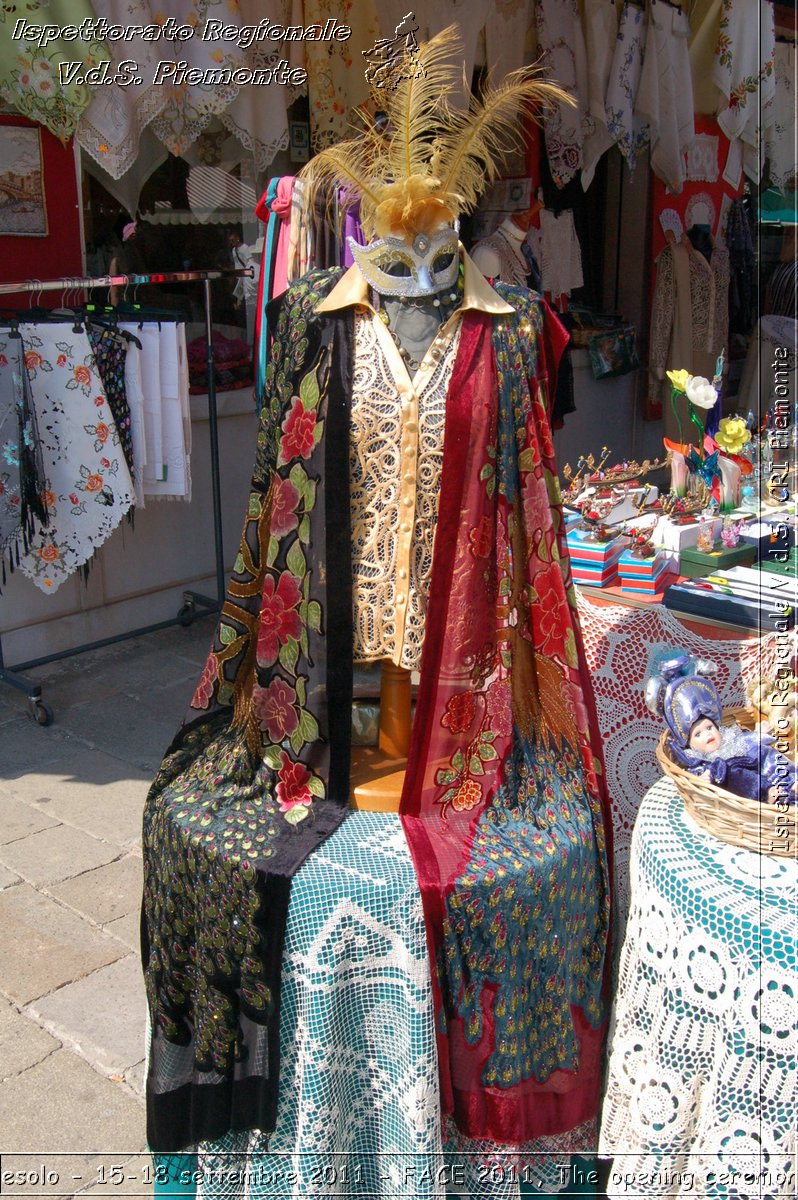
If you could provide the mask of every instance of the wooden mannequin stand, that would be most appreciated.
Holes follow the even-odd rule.
[[[361,811],[398,812],[404,782],[411,728],[411,673],[389,661],[383,661],[381,674],[379,743],[377,747],[359,747],[352,750],[351,795],[350,806]]]

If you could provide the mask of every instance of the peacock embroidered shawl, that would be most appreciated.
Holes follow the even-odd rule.
[[[515,311],[508,316],[466,311],[447,400],[441,489],[418,703],[401,814],[417,872],[426,920],[436,1007],[442,1104],[466,1134],[511,1144],[570,1129],[597,1112],[609,928],[608,820],[591,692],[582,656],[547,410],[565,335],[542,301],[522,288],[495,285]],[[352,613],[348,470],[348,409],[354,356],[351,312],[315,313],[341,272],[314,272],[293,284],[277,304],[254,474],[242,539],[214,640],[186,722],[167,752],[145,807],[142,951],[152,1029],[147,1095],[149,1148],[174,1151],[237,1129],[273,1130],[277,1103],[280,964],[292,875],[348,812],[352,682]]]

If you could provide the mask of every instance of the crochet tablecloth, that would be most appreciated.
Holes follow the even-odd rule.
[[[796,973],[796,943],[798,939],[798,866],[794,860],[732,848],[705,832],[688,816],[672,782],[663,779],[648,792],[640,808],[631,845],[631,906],[614,1010],[608,1081],[601,1120],[600,1155],[615,1158],[607,1190],[609,1197],[722,1197],[737,1200],[795,1197],[798,1030],[798,977]]]
[[[273,1135],[233,1134],[199,1147],[196,1160],[186,1159],[186,1178],[195,1172],[197,1197],[216,1200],[304,1197],[442,1200],[447,1196],[499,1200],[558,1192],[573,1186],[569,1171],[570,1153],[595,1154],[597,1133],[594,1121],[561,1136],[541,1139],[512,1151],[461,1137],[441,1120],[432,997],[423,915],[415,872],[399,818],[392,814],[354,812],[302,867],[293,880],[281,986],[281,1068],[277,1125]],[[180,1160],[173,1160],[173,1178],[180,1179]]]

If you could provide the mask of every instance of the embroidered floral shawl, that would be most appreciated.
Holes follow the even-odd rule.
[[[466,1133],[510,1142],[570,1128],[597,1111],[609,899],[605,827],[588,682],[582,664],[546,407],[547,382],[562,349],[562,332],[539,301],[523,290],[497,286],[517,311],[508,318],[466,313],[447,404],[443,475],[420,697],[401,812],[422,889],[438,1014],[442,1101]],[[193,714],[170,747],[147,801],[144,823],[143,959],[153,1030],[147,1091],[149,1144],[153,1150],[175,1150],[235,1129],[274,1129],[277,1095],[280,962],[292,874],[348,813],[352,670],[351,546],[348,485],[348,413],[353,357],[351,313],[315,315],[315,307],[340,274],[312,272],[281,298],[258,438],[258,453],[245,528],[214,643],[192,704]]]

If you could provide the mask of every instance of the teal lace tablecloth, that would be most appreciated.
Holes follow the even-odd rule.
[[[610,1039],[609,1073],[601,1120],[600,1155],[615,1158],[607,1189],[608,1197],[674,1197],[782,1200],[796,1195],[796,1131],[798,1127],[798,976],[795,969],[798,938],[798,866],[794,860],[734,849],[705,832],[688,816],[672,782],[663,779],[648,792],[638,813],[631,848],[631,905]]]
[[[441,1123],[430,976],[422,910],[414,868],[398,815],[353,812],[294,877],[284,954],[281,999],[281,1070],[277,1129],[268,1139],[258,1134],[232,1134],[181,1159],[156,1158],[160,1172],[155,1197],[195,1195],[203,1200],[259,1200],[300,1197],[370,1200],[440,1200],[453,1195],[475,1200],[515,1200],[519,1196],[589,1191],[590,1168],[570,1160],[570,1153],[592,1155],[597,1145],[595,1123],[509,1151],[504,1147],[464,1139]]]

